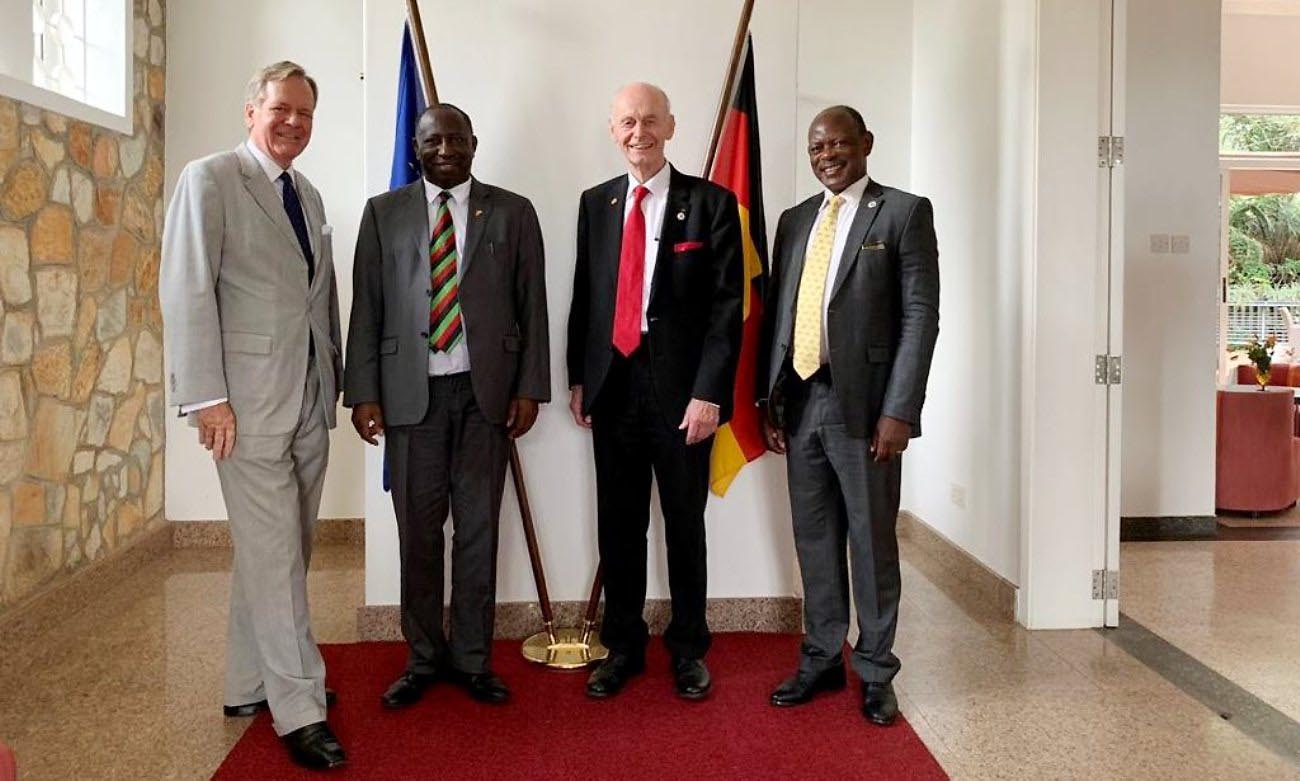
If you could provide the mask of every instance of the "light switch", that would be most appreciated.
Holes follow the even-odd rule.
[[[1190,251],[1190,237],[1187,235],[1172,235],[1170,238],[1170,251],[1174,254],[1188,254]]]
[[[1150,251],[1154,254],[1165,254],[1170,252],[1171,240],[1169,234],[1150,234]]]

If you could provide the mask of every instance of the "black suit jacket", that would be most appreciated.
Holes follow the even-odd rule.
[[[535,210],[527,198],[473,179],[469,195],[463,256],[460,262],[459,299],[470,358],[472,385],[476,402],[489,422],[505,424],[511,398],[526,398],[544,402],[550,399],[549,344],[542,237]],[[428,346],[430,287],[428,207],[422,180],[372,198],[366,204],[358,236],[353,273],[354,284],[344,379],[344,405],[350,407],[363,402],[381,402],[386,425],[414,425],[424,417],[428,404]]]
[[[672,170],[647,314],[649,347],[657,396],[670,425],[677,426],[691,397],[719,404],[723,421],[730,419],[742,329],[743,265],[739,219],[735,195],[716,184]],[[623,175],[584,192],[580,200],[574,285],[568,325],[567,360],[570,386],[584,385],[584,411],[588,413],[599,395],[613,356],[612,333],[628,177]]]
[[[913,437],[921,434],[920,419],[930,365],[938,333],[939,271],[932,205],[928,199],[869,181],[845,244],[826,313],[831,380],[849,434],[861,438],[870,437],[881,414],[911,423]],[[797,296],[809,235],[824,197],[819,194],[782,213],[776,233],[758,360],[756,400],[778,404],[782,382],[793,375],[790,359]]]

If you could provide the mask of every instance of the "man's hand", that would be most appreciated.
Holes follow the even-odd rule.
[[[516,398],[510,402],[506,424],[508,431],[508,435],[512,438],[520,438],[529,431],[535,422],[538,412],[538,403],[534,399]]]
[[[576,424],[585,428],[591,428],[592,423],[590,415],[584,415],[582,411],[583,401],[583,385],[576,385],[571,387],[571,395],[569,405],[569,409]]]
[[[718,426],[719,418],[719,407],[715,404],[698,399],[692,398],[688,404],[683,418],[678,428],[686,431],[686,445],[693,445],[702,441],[713,435]]]
[[[907,448],[911,434],[911,425],[904,421],[882,415],[878,420],[875,432],[870,445],[870,451],[874,457],[874,461],[878,463],[886,462],[899,455]]]
[[[199,426],[199,441],[207,450],[212,451],[214,460],[218,461],[228,457],[234,449],[236,437],[236,417],[229,402],[223,402],[201,409],[196,413]]]
[[[377,436],[384,434],[385,428],[382,410],[380,404],[375,402],[366,402],[355,405],[352,411],[352,423],[359,436],[370,445],[378,445]]]
[[[762,422],[763,433],[766,448],[770,451],[779,454],[785,454],[787,449],[784,432],[765,417]]]

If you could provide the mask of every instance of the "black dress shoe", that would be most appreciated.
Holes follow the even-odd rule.
[[[706,698],[711,688],[711,679],[709,671],[701,659],[678,658],[673,660],[673,667],[676,689],[679,696],[686,699],[699,700]]]
[[[339,767],[345,764],[346,756],[342,746],[324,721],[308,725],[283,735],[282,739],[288,748],[294,762],[308,769],[323,770]]]
[[[223,705],[223,716],[231,718],[248,717],[255,716],[258,712],[269,709],[269,702],[264,699],[254,702],[235,706]],[[336,691],[326,688],[326,707],[332,707],[337,701]]]
[[[414,704],[420,700],[426,690],[437,681],[437,676],[432,674],[424,674],[407,671],[402,674],[386,691],[381,697],[381,704],[388,709],[400,709]]]
[[[844,665],[836,665],[819,673],[801,670],[794,676],[781,683],[770,695],[770,703],[777,706],[792,706],[808,703],[817,693],[843,689],[846,684]]]
[[[465,690],[476,701],[491,704],[498,704],[507,701],[510,695],[509,690],[501,678],[491,671],[474,674],[455,671],[450,677],[451,681]]]
[[[862,712],[865,718],[878,725],[886,726],[893,723],[898,714],[897,700],[892,685],[888,683],[871,683],[863,682],[862,687]]]
[[[631,658],[628,654],[612,653],[591,674],[586,685],[586,695],[595,698],[604,698],[611,697],[618,693],[629,680],[642,672],[644,668],[644,660]]]

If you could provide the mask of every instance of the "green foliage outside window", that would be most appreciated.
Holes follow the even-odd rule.
[[[1300,301],[1300,194],[1279,194],[1254,196],[1231,196],[1229,217],[1229,298],[1233,303],[1264,300],[1281,301]],[[1264,115],[1222,114],[1220,121],[1220,150],[1224,153],[1300,153],[1300,115]]]

